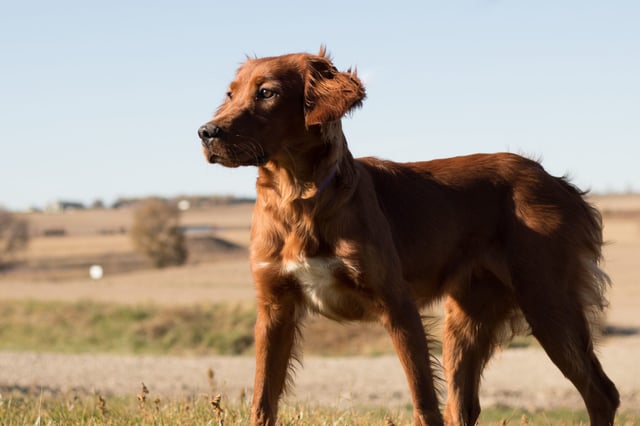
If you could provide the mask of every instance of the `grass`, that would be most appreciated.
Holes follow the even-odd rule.
[[[20,300],[16,301],[0,301],[0,349],[18,351],[41,351],[67,353],[99,353],[181,355],[215,354],[236,355],[253,353],[253,330],[256,316],[254,304],[220,304],[173,306],[150,304],[131,305],[85,301],[68,302],[53,301]],[[323,318],[311,318],[307,323],[305,334],[305,353],[326,356],[340,356],[394,354],[394,350],[386,331],[378,324],[339,324]],[[520,337],[513,341],[513,346],[524,347],[536,342],[532,337]]]
[[[33,425],[175,425],[240,425],[249,424],[250,408],[246,395],[242,395],[234,401],[229,401],[226,396],[215,393],[206,394],[178,400],[156,398],[143,383],[137,396],[114,396],[88,395],[80,396],[73,394],[49,396],[37,395],[12,395],[0,396],[0,424],[4,426]],[[293,405],[283,403],[279,415],[280,425],[411,425],[411,408],[360,407],[344,409],[299,404]],[[588,417],[585,412],[559,409],[531,412],[525,410],[506,408],[491,408],[483,411],[479,421],[479,425],[588,425]],[[623,412],[615,419],[618,425],[631,425],[640,424],[640,416]]]
[[[219,354],[234,355],[253,353],[253,332],[256,316],[254,304],[223,304],[172,306],[153,304],[131,305],[82,301],[75,302],[20,300],[16,301],[0,301],[0,349],[19,351],[40,351],[70,353],[99,353],[177,355]],[[305,353],[330,356],[341,355],[376,355],[386,353],[394,353],[392,344],[385,330],[379,324],[350,324],[344,325],[322,318],[313,318],[308,322],[305,343]]]
[[[0,424],[8,426],[29,424],[38,425],[139,425],[143,424],[158,425],[245,425],[249,423],[250,409],[247,401],[230,404],[218,395],[204,395],[190,399],[165,401],[149,395],[143,400],[140,393],[137,398],[112,397],[106,398],[100,396],[81,398],[67,397],[45,398],[12,398],[0,401]],[[394,424],[408,424],[410,417],[405,413],[387,414],[387,410],[379,409],[369,411],[362,409],[341,411],[318,407],[304,406],[283,406],[280,415],[280,425],[366,425],[385,424],[385,418],[394,419]]]
[[[81,302],[2,301],[0,305],[0,349],[12,350],[50,351],[63,353],[86,352],[150,354],[167,354],[178,355],[211,353],[222,354],[241,354],[251,351],[253,344],[254,309],[237,305],[221,305],[178,307],[169,307],[150,305],[139,305],[135,306]]]

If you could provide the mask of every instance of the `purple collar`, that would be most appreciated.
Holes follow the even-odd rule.
[[[323,180],[317,188],[316,195],[315,193],[314,197],[319,195],[322,191],[326,189],[331,182],[335,176],[337,172],[337,164],[332,167],[332,168],[330,172],[327,177]]]

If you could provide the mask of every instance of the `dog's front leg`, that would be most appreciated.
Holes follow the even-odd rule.
[[[396,288],[396,291],[391,291],[385,295],[384,308],[381,318],[383,324],[391,336],[395,348],[408,380],[414,406],[414,425],[443,425],[443,420],[439,408],[438,398],[435,391],[427,340],[418,308],[405,289]]]
[[[278,300],[274,298],[264,299],[258,298],[258,312],[255,330],[256,364],[251,425],[276,425],[278,402],[285,388],[288,374],[289,365],[295,343],[299,318],[295,303],[289,300]]]

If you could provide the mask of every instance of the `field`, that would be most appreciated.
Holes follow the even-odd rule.
[[[103,418],[97,397],[103,398],[112,414],[121,413],[135,425],[163,412],[170,416],[151,420],[160,423],[201,424],[200,418],[216,418],[209,399],[221,392],[228,424],[241,423],[246,413],[242,395],[250,394],[253,372],[251,329],[254,316],[253,290],[246,256],[252,205],[243,203],[188,210],[183,215],[181,224],[198,231],[189,237],[190,260],[186,266],[155,270],[145,258],[134,252],[127,232],[132,217],[129,209],[23,214],[30,222],[33,238],[17,267],[0,272],[0,419],[2,424],[32,423],[39,414],[53,424],[64,424],[72,405],[87,418],[71,417],[77,423],[111,423],[114,419]],[[399,425],[411,419],[407,407],[410,401],[404,377],[385,333],[378,325],[337,325],[325,319],[312,318],[305,329],[304,368],[298,368],[295,389],[284,402],[290,424],[384,424],[386,417]],[[640,370],[636,362],[640,354],[640,285],[640,196],[594,196],[592,200],[605,214],[605,268],[613,280],[606,329],[600,349],[602,363],[622,393],[621,424],[640,424]],[[482,387],[483,425],[508,419],[510,424],[519,424],[524,413],[532,424],[576,423],[585,420],[579,395],[550,362],[532,338],[523,338],[496,356],[487,369]],[[103,266],[106,275],[99,281],[90,280],[87,268],[95,263]],[[136,398],[143,381],[151,391],[143,411]],[[176,417],[186,405],[192,408],[190,416]],[[18,418],[16,406],[31,417]],[[427,314],[439,318],[440,307]]]

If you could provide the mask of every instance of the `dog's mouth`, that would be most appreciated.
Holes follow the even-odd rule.
[[[208,162],[212,164],[219,164],[225,167],[233,168],[243,166],[264,166],[268,161],[268,156],[264,153],[257,155],[249,156],[245,158],[240,157],[231,153],[223,153],[215,152],[205,148],[204,152]]]

